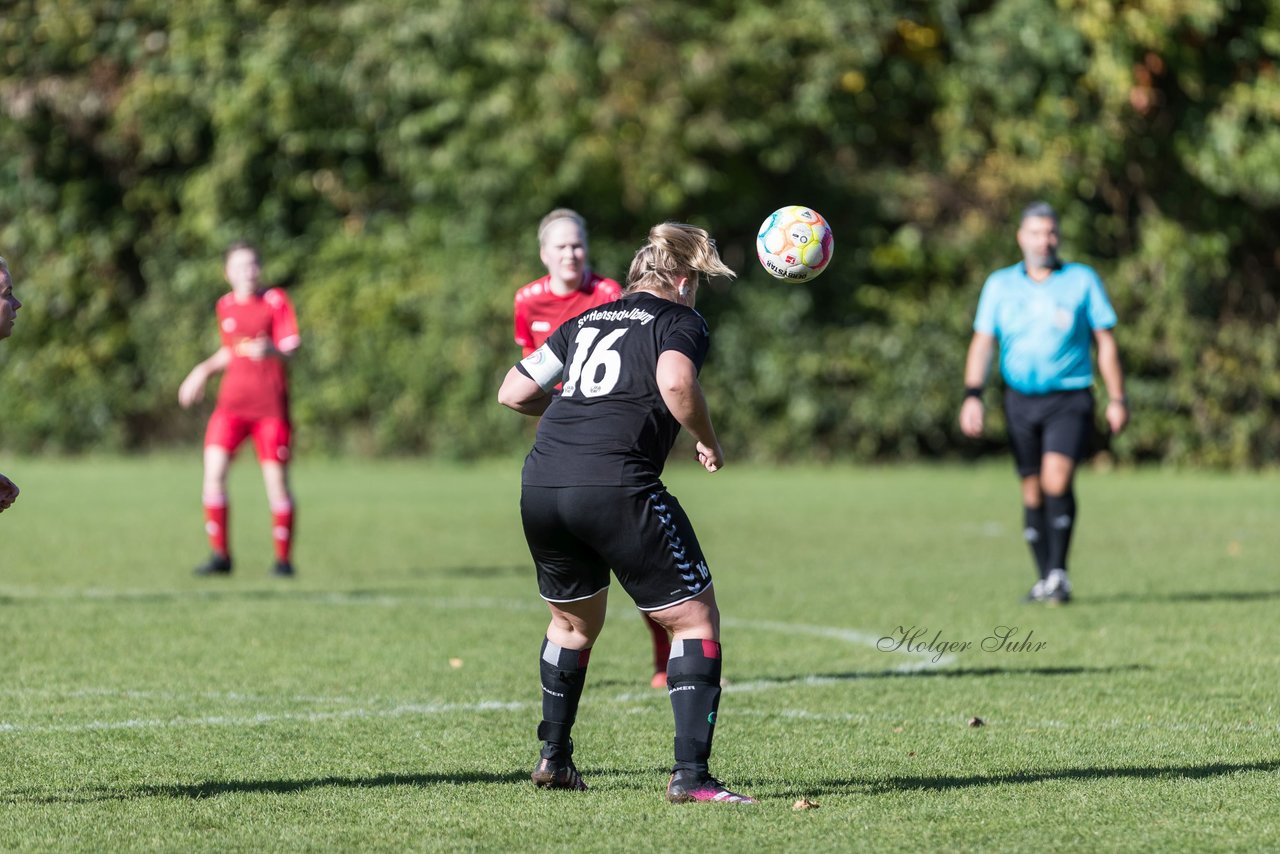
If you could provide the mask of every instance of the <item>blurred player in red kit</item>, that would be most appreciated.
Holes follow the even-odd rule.
[[[621,287],[615,280],[598,275],[589,267],[587,227],[583,217],[571,209],[559,208],[546,215],[540,223],[538,231],[541,258],[548,274],[518,289],[514,301],[514,337],[525,358],[533,353],[562,322],[587,310],[621,298]],[[656,688],[666,687],[666,668],[670,653],[670,643],[666,630],[642,611],[643,619],[652,636],[654,669],[651,685]]]
[[[224,257],[224,273],[231,290],[216,305],[222,345],[211,357],[194,366],[179,388],[179,402],[185,409],[200,401],[209,376],[225,371],[205,435],[204,456],[203,503],[212,555],[195,570],[197,575],[227,575],[233,570],[228,541],[227,473],[231,459],[242,441],[252,436],[260,462],[272,518],[275,558],[272,575],[291,578],[295,571],[290,557],[294,530],[294,505],[287,478],[291,441],[286,364],[301,343],[294,309],[283,289],[262,287],[259,253],[252,245],[239,241],[228,248]]]

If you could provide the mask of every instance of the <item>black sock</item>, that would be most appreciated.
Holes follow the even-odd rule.
[[[1044,504],[1048,534],[1048,568],[1067,570],[1067,556],[1073,531],[1076,514],[1076,504],[1073,490],[1069,489],[1064,495],[1045,495]]]
[[[1040,578],[1044,579],[1052,567],[1049,566],[1049,540],[1047,530],[1045,509],[1043,505],[1036,507],[1024,506],[1024,538],[1031,550]]]
[[[667,666],[667,683],[675,721],[675,770],[685,770],[706,774],[721,690],[721,645],[716,641],[701,639],[672,640],[671,656]]]
[[[544,742],[541,754],[543,758],[557,760],[570,758],[573,751],[570,735],[583,689],[591,648],[580,650],[563,649],[545,638],[541,647],[540,670],[543,701],[543,718],[538,727],[538,738]]]

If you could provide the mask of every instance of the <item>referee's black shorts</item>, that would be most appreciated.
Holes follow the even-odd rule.
[[[552,604],[586,600],[609,586],[611,569],[638,608],[645,611],[661,610],[692,598],[711,586],[711,575],[689,519],[673,495],[660,485],[648,487],[597,486],[553,487],[523,486],[521,497],[521,515],[527,542],[536,567],[540,595]]]
[[[1026,395],[1006,387],[1005,396],[1005,412],[1015,463],[1019,476],[1024,478],[1040,473],[1043,455],[1051,452],[1063,454],[1077,463],[1089,455],[1094,425],[1094,399],[1090,389],[1061,391],[1035,395]]]

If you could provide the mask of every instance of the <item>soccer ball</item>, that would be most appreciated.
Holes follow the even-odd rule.
[[[776,278],[793,282],[806,282],[818,276],[826,267],[832,255],[834,243],[833,234],[826,220],[817,212],[808,207],[793,205],[781,208],[765,219],[760,228],[756,242],[758,258],[768,273]]]

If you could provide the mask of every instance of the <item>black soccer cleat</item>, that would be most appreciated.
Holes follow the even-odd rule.
[[[214,553],[206,561],[195,568],[193,572],[198,576],[208,576],[229,575],[232,571],[232,563],[229,556]]]
[[[290,561],[284,560],[276,560],[273,565],[271,571],[272,576],[284,578],[291,578],[295,576],[296,572],[294,567]]]
[[[708,774],[678,770],[673,773],[669,781],[666,794],[667,800],[672,803],[703,802],[742,804],[754,804],[758,802],[752,797],[731,791],[720,781]]]
[[[587,786],[571,760],[551,760],[544,757],[540,759],[530,778],[537,787],[547,789],[559,789],[579,791],[587,791]]]

